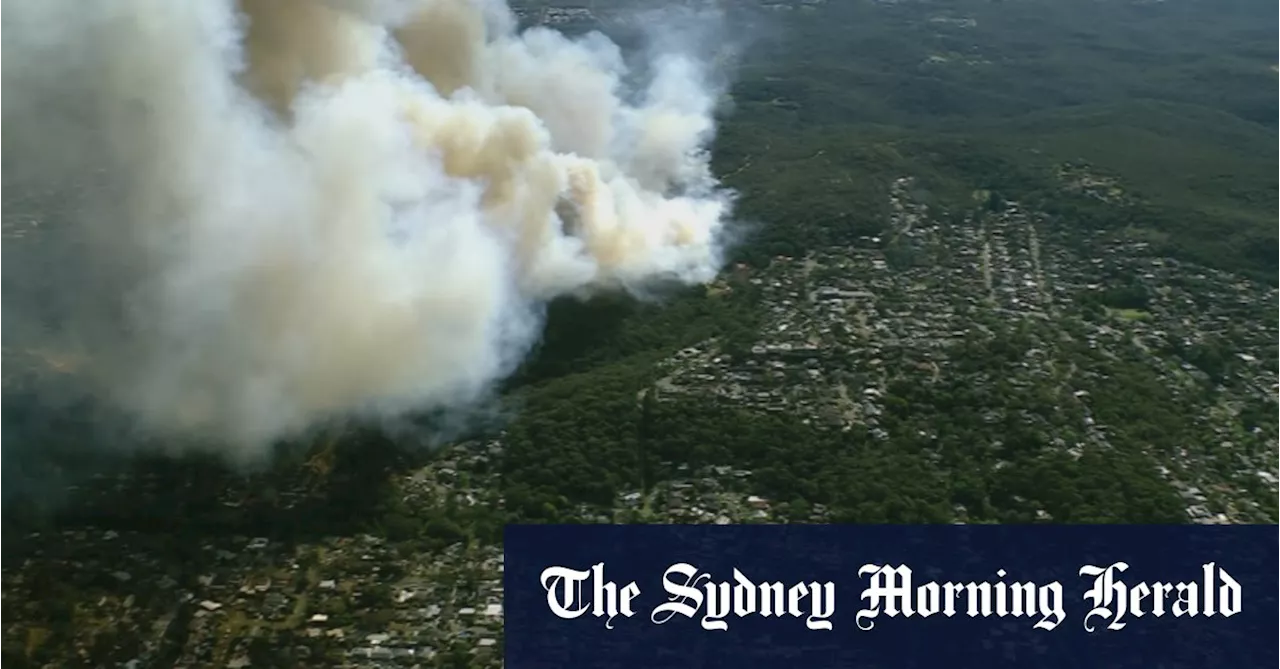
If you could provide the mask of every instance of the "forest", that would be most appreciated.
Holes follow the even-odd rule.
[[[733,523],[1275,523],[1277,237],[1277,3],[1260,0],[737,0],[720,4],[732,58],[712,150],[713,171],[737,196],[724,270],[713,284],[559,299],[544,306],[544,333],[528,358],[472,411],[429,411],[385,421],[337,421],[276,446],[274,459],[243,469],[154,440],[139,444],[129,422],[67,388],[53,387],[54,406],[6,379],[3,400],[7,625],[4,660],[31,666],[169,665],[193,647],[216,666],[291,666],[352,665],[344,645],[363,644],[369,633],[425,628],[396,618],[428,605],[480,607],[501,597],[502,528],[511,523],[731,522],[720,511],[692,520],[672,512],[677,485],[746,510]],[[760,394],[875,395],[873,423],[865,412],[835,428],[809,414],[704,392],[667,392],[673,361],[697,347],[736,362],[756,357]],[[877,293],[875,303],[856,302],[835,329],[848,332],[863,315],[861,342],[831,346],[797,364],[757,354],[785,311],[823,282]],[[1017,313],[1000,306],[981,276],[995,228],[1015,206],[1028,215],[1003,230],[1036,250],[1035,274],[1042,260],[1097,268],[1036,286],[1052,297]],[[499,659],[474,653],[479,633],[501,649],[501,633],[452,628],[425,667],[497,666]],[[636,35],[613,18],[635,9],[630,0],[572,0],[605,19],[560,28],[604,31],[631,45]],[[894,222],[915,205],[928,209],[930,231],[908,244]],[[1166,334],[1200,314],[1213,325],[1187,337]],[[799,271],[817,256],[838,261]],[[406,591],[435,588],[406,604]]]
[[[748,39],[735,66],[713,152],[716,172],[738,194],[736,242],[727,261],[761,269],[773,258],[851,243],[884,231],[889,183],[905,175],[915,176],[917,197],[956,217],[1012,199],[1046,212],[1057,230],[1148,240],[1162,253],[1276,285],[1276,185],[1275,4],[1246,0],[1143,2],[961,0],[947,3],[829,2],[808,11],[773,12],[746,5],[728,12]],[[200,531],[258,528],[323,534],[350,525],[405,536],[497,538],[506,521],[568,522],[581,504],[607,509],[620,490],[650,487],[677,465],[732,463],[755,470],[760,493],[785,502],[783,515],[804,518],[803,510],[820,503],[844,522],[949,522],[960,505],[971,522],[1031,522],[1039,508],[1061,522],[1182,522],[1182,502],[1157,476],[1145,448],[1197,438],[1158,377],[1136,366],[1113,374],[1093,392],[1115,400],[1101,403],[1119,449],[1074,460],[1049,447],[1050,433],[978,418],[988,408],[1035,414],[1055,437],[1071,434],[1045,390],[955,385],[895,386],[887,399],[889,442],[873,440],[863,432],[825,433],[789,415],[755,413],[706,402],[653,403],[636,400],[656,379],[655,363],[681,348],[715,336],[732,351],[751,346],[760,314],[755,287],[731,282],[733,293],[713,298],[701,287],[558,301],[547,306],[545,335],[534,354],[501,389],[502,425],[477,425],[475,435],[504,429],[506,452],[491,473],[504,506],[450,508],[430,517],[410,517],[391,500],[391,473],[434,457],[431,449],[407,451],[376,430],[343,439],[328,501],[305,512],[218,511]],[[212,503],[218,486],[214,463],[148,463],[189,484],[175,504],[111,513],[173,528]],[[959,350],[958,364],[997,373],[1029,345],[1013,330]],[[1060,176],[1064,164],[1083,164],[1121,184],[1123,203],[1093,201],[1067,191]],[[1084,312],[1143,307],[1147,296],[1131,284],[1119,283],[1080,304]],[[286,489],[315,443],[285,445],[266,487]],[[1223,352],[1203,347],[1185,353],[1212,371],[1230,364]],[[97,513],[74,508],[70,516],[92,523]],[[1262,421],[1253,408],[1241,420]],[[1022,464],[997,470],[996,460]],[[6,413],[24,410],[6,399]],[[74,430],[56,438],[72,443]]]
[[[961,212],[972,208],[971,192],[984,189],[1047,211],[1062,231],[1100,232],[1155,242],[1159,253],[1236,272],[1275,286],[1277,235],[1274,223],[1276,135],[1275,6],[1248,1],[1163,3],[962,1],[951,3],[832,3],[777,19],[746,52],[716,146],[718,171],[741,195],[738,214],[751,231],[732,259],[751,266],[876,234],[884,228],[888,183],[902,174],[916,175],[924,197],[940,209]],[[901,386],[889,397],[891,435],[912,435],[916,424],[938,431],[938,443],[924,444],[907,436],[880,444],[858,434],[827,435],[788,417],[691,404],[637,406],[634,393],[651,381],[654,352],[667,353],[713,335],[729,342],[750,337],[754,305],[750,285],[740,285],[731,298],[708,300],[698,291],[670,296],[660,305],[615,298],[552,305],[545,342],[520,375],[520,413],[510,428],[502,482],[517,518],[558,521],[571,502],[609,504],[615,492],[667,475],[658,463],[739,463],[756,471],[762,492],[798,508],[823,502],[848,522],[945,522],[960,503],[974,522],[1029,522],[1032,498],[1058,522],[1182,522],[1181,501],[1156,475],[1142,447],[1197,438],[1159,378],[1136,366],[1114,372],[1096,391],[1115,401],[1101,402],[1121,449],[1076,460],[1052,453],[1046,434],[980,421],[983,409],[1004,408],[1042,413],[1057,436],[1070,436],[1070,427],[1055,423],[1055,400],[1040,388],[1011,394],[995,388]],[[1075,161],[1116,178],[1126,192],[1123,206],[1066,193],[1057,175],[1061,165]],[[978,343],[961,353],[961,364],[994,372],[1028,346],[1009,331],[1002,347]],[[1099,299],[1111,308],[1141,307],[1147,296],[1131,284],[1115,283]],[[995,459],[1024,460],[1028,466],[992,471]],[[1210,351],[1197,359],[1210,370],[1226,357]]]

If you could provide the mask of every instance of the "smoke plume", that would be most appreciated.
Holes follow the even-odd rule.
[[[598,33],[574,39],[544,28],[518,32],[509,9],[472,0],[204,0],[189,3],[164,0],[17,0],[4,4],[5,225],[17,193],[27,194],[40,241],[26,242],[23,277],[6,272],[6,328],[56,347],[101,398],[124,410],[151,434],[210,444],[241,461],[261,456],[271,442],[333,418],[467,405],[512,371],[539,336],[541,305],[557,296],[642,287],[655,279],[702,283],[714,275],[732,198],[711,177],[707,153],[719,91],[703,61],[676,43],[653,49],[640,81],[619,48]]]

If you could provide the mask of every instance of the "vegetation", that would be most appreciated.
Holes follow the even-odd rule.
[[[1096,282],[1070,288],[1074,304],[1042,318],[1011,321],[983,297],[948,293],[939,281],[920,287],[924,294],[940,293],[965,321],[945,353],[948,373],[923,372],[905,357],[884,359],[879,379],[849,381],[884,390],[874,431],[858,421],[845,431],[785,411],[763,411],[703,396],[658,397],[666,373],[659,363],[714,338],[720,355],[746,358],[759,338],[768,310],[760,280],[777,257],[876,247],[893,273],[952,262],[947,248],[922,252],[888,228],[900,177],[911,176],[909,197],[952,231],[990,225],[1014,204],[1043,215],[1044,241],[1100,261],[1098,249],[1144,243],[1153,256],[1277,285],[1275,5],[1254,0],[958,0],[946,3],[831,0],[783,12],[739,4],[728,13],[747,38],[714,148],[714,169],[739,194],[737,233],[724,277],[713,287],[655,289],[651,295],[605,295],[547,305],[545,337],[519,371],[500,389],[498,419],[459,434],[454,420],[415,418],[422,433],[446,435],[450,441],[502,442],[469,467],[438,449],[409,449],[385,430],[347,429],[282,446],[269,469],[245,474],[200,458],[135,458],[129,486],[87,485],[78,504],[44,494],[73,483],[110,479],[126,466],[84,443],[105,437],[75,404],[50,417],[27,399],[5,395],[5,435],[40,447],[6,452],[6,557],[65,529],[64,536],[131,533],[130,552],[163,556],[154,570],[188,592],[223,568],[214,545],[234,537],[269,537],[285,557],[328,540],[352,562],[334,570],[382,572],[359,596],[341,590],[319,604],[312,564],[294,565],[275,576],[299,597],[276,622],[219,637],[252,636],[244,650],[254,666],[299,666],[304,614],[323,613],[335,624],[391,628],[396,562],[364,542],[362,532],[391,546],[400,564],[497,550],[504,524],[511,522],[668,522],[656,509],[671,482],[716,467],[749,470],[749,494],[768,497],[772,521],[853,523],[1175,523],[1188,521],[1188,497],[1236,520],[1274,522],[1280,516],[1274,489],[1246,465],[1270,459],[1274,475],[1276,406],[1273,388],[1242,386],[1243,371],[1276,368],[1274,305],[1243,304],[1197,292],[1202,278],[1176,273],[1164,288],[1153,288],[1137,269],[1100,266]],[[137,657],[142,633],[108,634],[89,601],[126,601],[125,586],[105,571],[34,559],[22,574],[35,598],[6,597],[4,614],[30,623],[20,637],[6,638],[3,658],[16,666],[70,666],[65,660],[74,638],[89,638],[121,658]],[[1199,307],[1215,303],[1223,323],[1218,333],[1198,338],[1156,337],[1149,345],[1126,328],[1150,325],[1158,317],[1162,289],[1179,288]],[[173,621],[157,639],[154,664],[173,664],[186,646],[197,603],[154,607]],[[845,352],[822,359],[829,376],[866,377],[865,360]],[[445,590],[479,590],[478,567],[431,575]],[[436,666],[482,666],[463,638],[435,658]],[[1107,327],[1134,341],[1118,356],[1089,338]],[[1265,328],[1271,344],[1256,356],[1242,356],[1233,343]],[[1026,360],[1036,351],[1053,350],[1033,375]],[[906,309],[902,295],[881,298],[887,309]],[[639,494],[645,500],[620,509],[619,496]],[[825,266],[814,271],[815,282],[842,270]],[[609,11],[610,0],[594,0],[593,11]],[[129,588],[159,588],[138,577]]]
[[[732,262],[759,269],[772,259],[867,239],[884,232],[889,184],[906,173],[916,177],[915,196],[962,226],[966,215],[998,211],[1012,199],[1048,212],[1057,231],[1148,241],[1163,253],[1277,282],[1274,162],[1277,142],[1274,58],[1274,5],[1243,0],[1148,3],[960,0],[945,7],[914,3],[836,2],[785,13],[739,8],[729,19],[756,26],[737,71],[715,147],[714,166],[726,185],[738,191],[741,241],[732,248]],[[938,443],[869,441],[865,434],[827,435],[796,419],[692,403],[643,405],[637,398],[658,376],[653,363],[684,346],[716,336],[730,354],[751,347],[759,316],[755,287],[730,275],[731,292],[711,295],[703,288],[666,290],[640,300],[623,294],[556,302],[547,309],[547,333],[534,355],[507,384],[507,453],[498,470],[510,519],[561,520],[578,503],[607,507],[621,488],[647,487],[668,474],[660,463],[733,463],[759,470],[759,480],[775,498],[826,504],[844,521],[945,521],[958,503],[976,520],[1024,521],[1030,496],[1059,520],[1161,521],[1180,518],[1166,490],[1153,481],[1140,453],[1124,451],[1066,462],[1044,454],[1044,434],[1009,434],[974,418],[979,408],[1053,412],[1053,399],[962,387],[904,388],[892,398],[894,427],[931,426]],[[197,492],[215,479],[160,463],[167,476],[192,481],[179,504],[146,510],[139,522],[174,526],[200,509],[252,526],[324,531],[307,520],[367,519],[384,474],[408,460],[369,458],[394,447],[382,437],[367,435],[340,445],[349,461],[337,464],[327,505],[283,518],[268,512],[273,491],[238,511],[227,511]],[[1180,443],[1186,435],[1150,376],[1115,376],[1115,423],[1126,433],[1144,432],[1142,443]],[[505,517],[458,518],[456,504],[444,516],[413,520],[386,503],[373,524],[388,535],[417,537],[419,520],[438,541],[495,534]],[[1081,299],[1081,309],[1097,318],[1142,319],[1149,296],[1133,276],[1117,278]],[[1232,357],[1198,344],[1178,354],[1220,379]],[[995,372],[1003,362],[1000,348],[982,345],[962,351],[962,364]],[[1103,198],[1079,185],[1085,177],[1106,183]],[[889,261],[909,265],[913,258],[891,247]],[[998,471],[991,468],[1000,457],[1021,464]],[[280,471],[296,471],[295,455],[282,459]]]
[[[768,28],[748,48],[716,146],[716,169],[741,195],[739,214],[751,231],[733,259],[760,268],[776,255],[793,256],[883,232],[889,183],[902,174],[916,175],[921,198],[944,211],[968,212],[976,190],[990,211],[1012,198],[1051,213],[1056,229],[1148,241],[1164,254],[1276,283],[1276,120],[1273,6],[1243,1],[1221,3],[1001,2],[965,0],[947,5],[830,3],[811,11],[768,14]],[[773,498],[831,505],[841,521],[941,522],[951,517],[953,503],[964,504],[971,519],[1005,522],[1032,520],[1033,499],[1056,520],[1084,522],[1177,522],[1183,507],[1142,452],[1146,445],[1184,443],[1194,430],[1171,412],[1167,389],[1151,373],[1109,374],[1108,423],[1120,426],[1116,451],[1074,459],[1049,452],[1046,435],[1008,432],[1013,426],[983,424],[977,414],[994,408],[1052,413],[1056,400],[1032,388],[1028,397],[1008,397],[993,388],[902,388],[893,422],[932,426],[940,443],[929,445],[910,439],[871,443],[863,434],[829,435],[790,418],[687,404],[640,408],[635,394],[652,381],[651,352],[667,353],[714,334],[732,341],[752,309],[750,290],[743,285],[732,297],[709,300],[698,294],[674,296],[660,307],[608,300],[553,305],[546,344],[523,371],[520,413],[508,433],[503,487],[521,501],[510,508],[520,518],[557,521],[573,503],[610,504],[614,493],[669,474],[657,463],[732,464],[754,469]],[[1082,309],[1141,319],[1149,297],[1131,276],[1118,278],[1082,301]],[[1079,191],[1061,174],[1064,163],[1109,179],[1120,192],[1101,199]],[[987,345],[963,352],[965,364],[999,373],[1000,352]],[[1217,371],[1229,356],[1190,352],[1199,365]],[[1016,464],[995,471],[1000,458]]]

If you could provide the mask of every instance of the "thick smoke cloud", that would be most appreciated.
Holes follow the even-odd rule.
[[[263,0],[180,2],[156,0],[29,0],[4,3],[5,196],[35,192],[45,241],[31,249],[22,295],[6,271],[6,340],[15,327],[65,352],[99,395],[172,444],[207,443],[244,462],[263,455],[271,442],[335,417],[468,405],[514,368],[539,336],[541,304],[557,296],[642,287],[654,279],[702,282],[715,274],[732,196],[718,187],[707,166],[718,89],[702,62],[676,44],[661,44],[636,83],[619,48],[597,33],[577,40],[543,28],[517,33],[507,8],[468,0]]]

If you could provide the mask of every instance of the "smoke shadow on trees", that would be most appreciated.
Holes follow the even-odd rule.
[[[221,536],[265,537],[273,541],[300,542],[367,531],[375,520],[394,475],[428,456],[375,425],[349,425],[304,441],[278,444],[270,461],[254,471],[237,470],[213,455],[165,456],[149,450],[125,450],[137,444],[106,443],[121,436],[88,418],[95,410],[83,403],[57,407],[44,406],[31,397],[9,396],[4,399],[4,524],[6,561],[24,551],[23,538],[35,532],[87,529],[171,536],[174,546],[199,546],[204,540]]]

